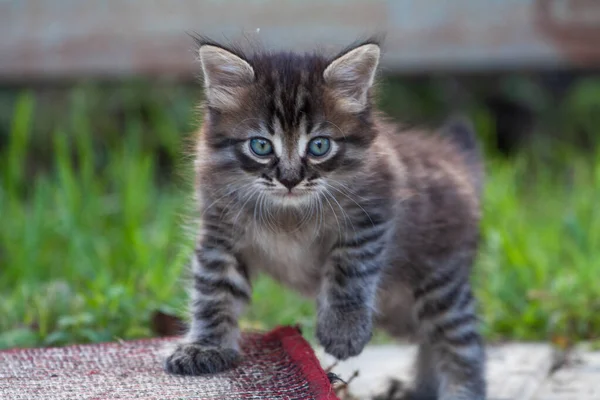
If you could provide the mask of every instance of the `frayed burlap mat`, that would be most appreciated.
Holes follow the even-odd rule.
[[[266,334],[245,333],[243,343],[244,360],[235,370],[211,376],[187,377],[167,375],[162,368],[164,348],[174,339],[158,339],[91,345],[82,345],[57,348],[18,349],[0,352],[0,400],[130,399],[252,399],[287,400],[314,399],[333,400],[337,399],[326,376],[309,344],[304,340],[297,329],[290,327],[282,327]]]

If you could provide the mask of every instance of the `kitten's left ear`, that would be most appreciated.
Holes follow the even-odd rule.
[[[360,112],[364,110],[368,104],[368,92],[373,84],[380,56],[380,48],[377,44],[369,43],[355,48],[345,53],[334,60],[328,65],[323,74],[326,84],[333,89],[336,97],[341,108],[349,112]]]

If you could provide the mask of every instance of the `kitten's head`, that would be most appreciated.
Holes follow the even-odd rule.
[[[260,52],[248,56],[234,48],[228,48],[207,40],[200,40],[199,54],[203,72],[206,99],[205,108],[205,125],[202,138],[204,164],[210,167],[211,181],[237,187],[239,196],[250,197],[259,195],[271,203],[286,207],[297,207],[307,204],[316,196],[326,193],[333,195],[352,180],[364,163],[376,134],[373,124],[371,91],[380,56],[380,46],[372,40],[349,48],[332,59],[315,54],[272,53]]]

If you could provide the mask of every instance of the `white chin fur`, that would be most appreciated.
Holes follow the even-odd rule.
[[[286,190],[281,189],[281,190],[278,189],[269,194],[271,199],[273,203],[279,206],[286,207],[300,207],[308,205],[310,203],[312,192],[303,191],[291,192],[294,194],[290,195],[286,188]]]

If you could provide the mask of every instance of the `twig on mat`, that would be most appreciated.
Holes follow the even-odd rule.
[[[330,372],[339,364],[339,361],[336,360],[333,364],[325,369],[325,372],[329,373]]]
[[[339,376],[332,372],[328,372],[327,375],[332,385],[337,396],[345,400],[351,400],[352,398],[349,392],[349,384],[359,375],[359,371],[357,369],[350,377],[347,381],[345,381],[339,377]]]

